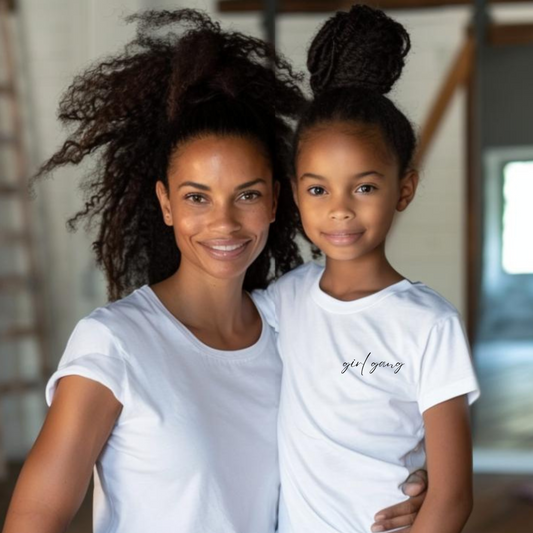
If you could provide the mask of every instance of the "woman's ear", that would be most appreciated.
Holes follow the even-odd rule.
[[[418,186],[419,180],[419,175],[418,171],[414,170],[408,170],[405,174],[400,181],[400,192],[399,199],[396,206],[396,210],[400,212],[405,210],[414,198]]]
[[[280,182],[276,180],[273,183],[273,203],[272,214],[270,222],[274,222],[276,218],[276,214],[279,201],[280,189]]]
[[[170,206],[170,202],[167,189],[163,182],[159,180],[156,184],[156,194],[158,198],[162,213],[164,222],[167,226],[173,226],[172,212]]]

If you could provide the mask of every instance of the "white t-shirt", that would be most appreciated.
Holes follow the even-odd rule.
[[[279,484],[276,429],[282,366],[276,348],[273,332],[264,319],[261,338],[252,347],[234,351],[217,350],[204,345],[168,311],[148,286],[144,286],[123,299],[96,310],[78,323],[70,339],[57,371],[47,384],[46,399],[51,404],[57,382],[62,376],[77,375],[97,381],[110,389],[124,407],[96,465],[94,497],[94,532],[100,533],[273,533],[276,527]]]
[[[279,331],[278,346],[284,364],[278,428],[281,480],[279,533],[369,533],[376,511],[407,499],[399,487],[410,473],[425,464],[423,412],[438,403],[466,393],[471,403],[480,395],[461,321],[455,308],[437,293],[423,284],[404,280],[368,297],[349,302],[339,301],[322,291],[318,285],[325,269],[311,262],[287,274],[265,291],[254,292],[254,298],[269,321]]]

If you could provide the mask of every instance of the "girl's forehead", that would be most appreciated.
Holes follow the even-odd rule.
[[[297,165],[321,162],[325,163],[343,160],[370,160],[379,162],[384,165],[395,165],[395,159],[380,129],[373,125],[334,122],[317,126],[301,136],[297,154]]]

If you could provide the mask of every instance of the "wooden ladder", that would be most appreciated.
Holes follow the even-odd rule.
[[[10,0],[0,0],[0,72],[4,74],[0,79],[0,99],[6,104],[0,110],[9,109],[8,113],[0,116],[0,153],[0,165],[6,150],[13,155],[12,172],[0,167],[0,206],[10,204],[13,210],[19,210],[20,222],[17,227],[14,221],[0,215],[0,253],[8,255],[18,248],[23,255],[26,271],[0,275],[0,295],[7,301],[22,297],[24,292],[29,298],[31,315],[29,324],[20,324],[20,318],[13,316],[3,322],[7,322],[7,327],[0,328],[0,346],[4,348],[0,353],[0,401],[8,395],[18,394],[33,390],[43,390],[44,381],[48,375],[48,362],[45,306],[42,281],[32,228],[32,214],[28,184],[28,168],[21,108],[20,90],[18,90],[13,41],[9,16],[14,7]],[[21,348],[20,343],[28,340],[32,342],[38,357],[38,375],[31,379],[21,376],[20,361],[15,365],[14,374],[8,377],[2,375],[5,371],[5,348]],[[4,428],[0,417],[0,478],[5,472],[6,463],[2,445]]]

